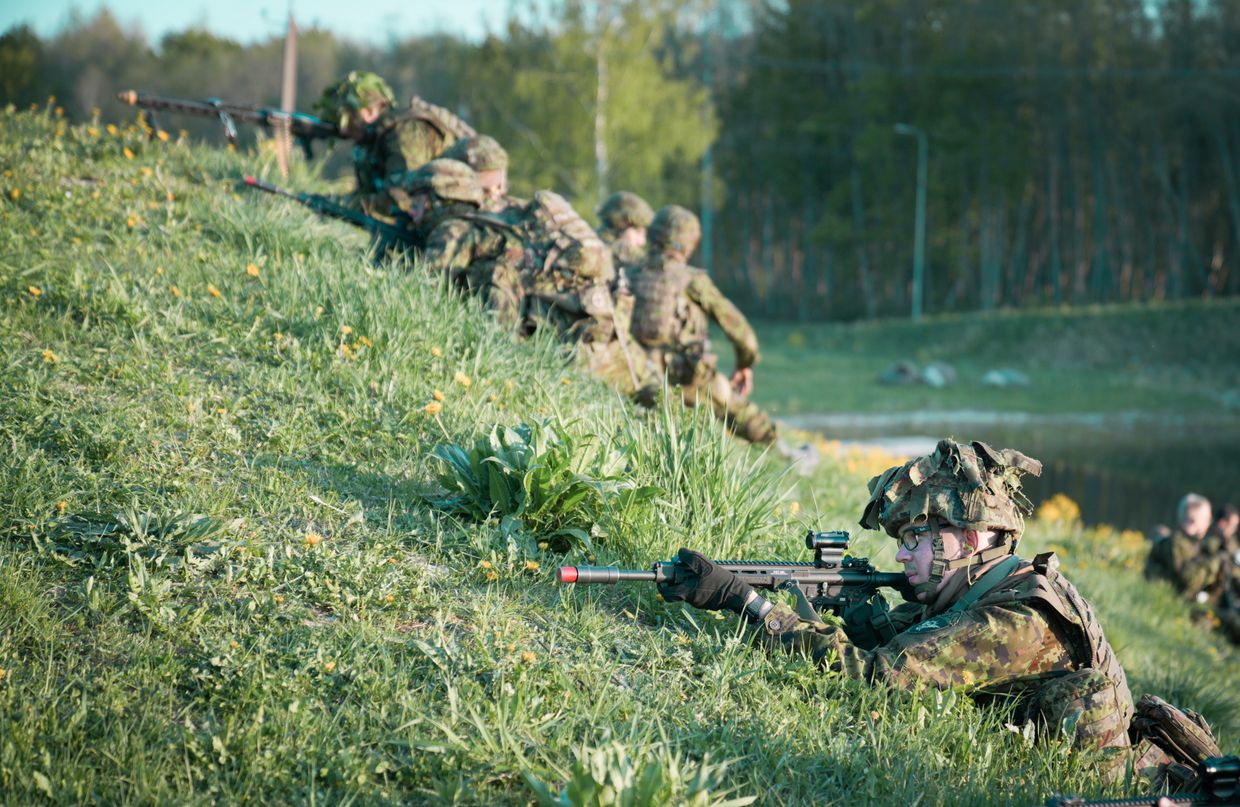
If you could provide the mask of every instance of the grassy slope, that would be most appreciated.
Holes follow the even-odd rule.
[[[1035,803],[1060,788],[1099,792],[1089,760],[1050,743],[1031,746],[964,699],[873,691],[784,658],[767,659],[737,640],[734,621],[664,606],[643,589],[563,591],[548,573],[563,558],[539,548],[538,536],[504,536],[496,522],[473,523],[427,509],[419,495],[435,488],[430,452],[438,442],[468,443],[495,423],[548,418],[578,442],[593,436],[626,456],[628,480],[659,488],[658,500],[596,507],[598,560],[643,564],[685,543],[721,556],[798,556],[803,527],[848,528],[856,519],[864,479],[885,459],[855,455],[794,483],[759,453],[733,445],[711,424],[676,411],[638,419],[600,387],[561,366],[547,346],[512,344],[419,274],[374,270],[362,259],[358,237],[267,198],[233,198],[236,175],[271,168],[270,160],[147,142],[137,133],[70,129],[58,137],[54,119],[10,112],[0,119],[0,337],[5,347],[0,396],[0,802],[531,803],[526,776],[562,784],[583,748],[610,748],[612,774],[631,766],[663,779],[665,804],[682,797],[704,758],[727,769],[701,769],[711,793],[760,796],[762,803]],[[1168,592],[1139,582],[1131,540],[1046,523],[1031,530],[1034,549],[1056,541],[1069,548],[1068,572],[1099,606],[1138,691],[1153,687],[1205,712],[1230,744],[1240,730],[1240,706],[1234,698],[1236,651],[1188,625]],[[90,532],[90,513],[127,513],[130,524],[151,513],[164,526],[110,536]],[[205,514],[208,535],[168,523],[177,514]],[[890,543],[870,535],[858,542],[891,566]],[[444,392],[441,414],[427,413],[435,389]]]
[[[1191,416],[1227,412],[1233,421],[1240,418],[1240,328],[1240,299],[1154,304],[935,316],[918,325],[905,321],[814,326],[762,325],[765,360],[759,369],[758,400],[778,414],[967,409],[1041,413],[1138,411]],[[878,386],[876,379],[883,370],[900,359],[917,362],[944,361],[954,366],[963,382],[939,391],[922,386],[897,388]],[[1032,385],[1023,389],[984,389],[975,384],[986,371],[1009,366],[1030,375]]]

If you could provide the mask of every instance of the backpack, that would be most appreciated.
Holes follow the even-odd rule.
[[[533,255],[532,274],[544,282],[549,280],[556,289],[564,291],[575,290],[587,285],[610,284],[615,276],[610,250],[597,234],[563,197],[551,191],[543,190],[536,192],[524,210],[523,223],[525,240]]]

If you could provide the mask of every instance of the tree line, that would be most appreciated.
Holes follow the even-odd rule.
[[[509,148],[515,191],[554,187],[587,214],[611,190],[634,189],[656,206],[676,202],[701,211],[706,237],[698,259],[752,314],[806,320],[906,315],[910,306],[918,151],[915,139],[896,133],[896,123],[924,131],[928,142],[925,310],[935,312],[1029,305],[1158,300],[1238,293],[1240,283],[1240,5],[1222,0],[784,0],[553,0],[538,13],[520,15],[477,42],[438,33],[371,46],[338,39],[326,30],[304,30],[299,37],[298,106],[307,110],[328,83],[350,69],[371,69],[386,77],[401,97],[414,92],[456,111]],[[111,101],[117,90],[132,87],[168,95],[274,103],[279,97],[280,38],[245,45],[195,28],[151,42],[107,13],[75,19],[47,41],[21,26],[0,35],[0,101],[26,105],[55,95],[70,117],[132,118],[133,111]],[[197,136],[217,137],[208,121],[177,121]],[[328,172],[347,169],[347,154],[339,149]]]

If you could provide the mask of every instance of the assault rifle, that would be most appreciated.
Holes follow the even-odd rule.
[[[866,559],[845,555],[849,545],[849,533],[845,531],[809,532],[805,539],[806,547],[814,551],[814,561],[760,560],[712,560],[717,565],[733,572],[745,582],[757,589],[792,591],[797,597],[800,616],[813,620],[817,615],[804,613],[804,607],[841,614],[847,607],[864,603],[882,586],[896,589],[910,600],[912,589],[904,573],[880,572]],[[604,584],[632,581],[661,583],[676,582],[680,567],[673,561],[658,561],[648,570],[628,570],[612,566],[563,566],[556,572],[559,583]]]
[[[322,216],[333,218],[348,222],[390,242],[410,247],[419,246],[415,232],[410,229],[376,219],[361,212],[340,204],[325,196],[302,192],[293,192],[252,176],[246,176],[243,181],[247,186],[295,200]]]
[[[215,98],[199,101],[163,97],[127,89],[116,96],[123,103],[151,111],[150,120],[152,127],[159,131],[153,112],[159,110],[216,118],[222,123],[228,141],[235,145],[238,135],[236,122],[261,125],[270,133],[285,129],[301,146],[307,159],[313,157],[311,143],[317,139],[330,139],[344,137],[337,126],[311,115],[255,105],[227,103]]]
[[[1047,800],[1046,807],[1182,807],[1216,805],[1240,805],[1240,756],[1231,755],[1207,758],[1199,767],[1199,792],[1191,794],[1171,794],[1163,796],[1150,796],[1091,801],[1072,796],[1054,796]]]

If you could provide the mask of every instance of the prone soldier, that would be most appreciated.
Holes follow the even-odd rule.
[[[1214,598],[1222,565],[1220,553],[1210,551],[1205,539],[1211,525],[1211,504],[1205,497],[1195,493],[1189,493],[1182,498],[1177,507],[1177,529],[1168,536],[1156,538],[1152,546],[1143,572],[1147,579],[1169,581],[1185,598],[1204,604]]]
[[[619,191],[608,197],[596,211],[600,219],[599,235],[610,248],[617,271],[635,272],[646,259],[647,247],[647,230],[654,217],[654,211],[646,201],[636,194],[628,191]]]
[[[438,157],[457,160],[466,164],[476,171],[483,194],[482,210],[488,212],[502,212],[515,207],[522,207],[528,202],[508,195],[508,154],[495,139],[487,135],[477,135],[456,141]]]

